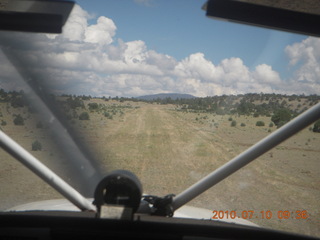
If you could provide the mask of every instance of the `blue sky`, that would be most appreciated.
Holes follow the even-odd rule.
[[[180,60],[195,52],[203,52],[207,58],[211,60],[215,65],[225,58],[236,57],[241,58],[248,67],[253,68],[259,64],[265,63],[271,65],[284,77],[289,77],[290,73],[288,70],[288,59],[284,51],[285,47],[293,43],[298,42],[306,38],[306,36],[233,23],[211,19],[205,16],[205,11],[201,9],[205,0],[196,0],[170,1],[168,0],[154,1],[110,0],[105,1],[97,0],[88,1],[86,0],[75,1],[93,16],[105,16],[112,19],[115,23],[117,27],[116,38],[120,38],[126,41],[143,40],[149,48],[153,49],[159,53],[168,54]],[[96,19],[95,17],[91,20],[92,24]]]
[[[73,9],[60,35],[44,34],[34,34],[16,37],[14,42],[26,46],[29,39],[31,48],[19,49],[19,55],[38,72],[42,72],[48,80],[53,93],[99,96],[115,96],[134,97],[144,95],[162,93],[185,93],[200,97],[219,95],[254,93],[309,94],[320,94],[320,39],[306,36],[215,20],[207,17],[201,8],[206,0],[79,0]],[[9,65],[3,63],[0,67],[1,87],[11,86]]]

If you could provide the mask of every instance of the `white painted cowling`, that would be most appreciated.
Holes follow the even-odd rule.
[[[81,211],[77,207],[67,200],[65,199],[55,199],[53,200],[47,200],[28,203],[16,206],[7,210],[8,211],[30,211],[34,210],[45,211]],[[254,226],[258,227],[259,226],[247,220],[239,218],[234,219],[230,219],[224,218],[220,220],[213,220],[212,218],[213,214],[211,210],[189,206],[183,206],[176,210],[173,217],[178,218],[183,218],[198,219],[218,221],[250,226]],[[92,202],[94,199],[87,199]]]

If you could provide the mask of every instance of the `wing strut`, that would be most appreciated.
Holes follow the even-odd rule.
[[[233,159],[228,162],[205,177],[178,195],[174,198],[172,203],[173,211],[179,208],[199,195],[210,188],[255,159],[290,137],[314,122],[320,118],[320,103],[317,104],[305,112],[298,116],[282,127],[276,131],[266,137]]]
[[[80,209],[84,212],[84,210],[95,211],[96,209],[91,203],[78,192],[62,179],[47,167],[44,165],[27,151],[2,131],[0,129],[0,146],[11,155],[14,157],[46,182],[66,198]]]

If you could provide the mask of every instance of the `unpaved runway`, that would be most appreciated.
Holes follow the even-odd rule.
[[[194,119],[199,116],[175,111],[172,106],[145,104],[141,103],[137,108],[129,109],[122,115],[110,120],[91,112],[90,121],[79,123],[80,128],[88,143],[94,145],[93,149],[97,156],[108,171],[116,169],[125,169],[133,171],[140,179],[143,185],[144,192],[161,196],[172,193],[178,194],[212,171],[230,160],[243,150],[254,143],[255,136],[250,139],[251,132],[246,133],[243,129],[214,128],[189,119]],[[191,205],[219,211],[255,211],[256,217],[250,220],[262,226],[312,235],[320,237],[320,206],[320,190],[318,173],[319,169],[318,152],[309,149],[305,157],[309,162],[304,162],[302,158],[296,156],[300,152],[287,144],[274,151],[271,158],[269,153],[248,165],[189,203]],[[0,187],[1,210],[14,205],[41,199],[59,198],[60,195],[56,193],[40,180],[14,160],[9,158],[5,153],[1,152]],[[288,211],[293,212],[307,210],[310,216],[306,219],[280,219],[276,216],[277,211]],[[274,216],[269,219],[262,219],[261,212],[272,211]]]
[[[234,136],[225,134],[230,130],[217,131],[213,129],[209,130],[189,120],[183,113],[179,113],[165,106],[157,105],[147,105],[125,114],[125,118],[119,124],[113,123],[107,127],[104,144],[108,152],[108,161],[111,161],[114,168],[121,167],[131,170],[136,173],[143,183],[145,192],[162,196],[171,193],[177,194],[231,159],[248,146],[243,146],[244,142]],[[270,158],[269,153],[251,163],[189,203],[196,206],[214,210],[230,211],[235,210],[239,212],[253,210],[258,214],[252,221],[266,227],[270,227],[285,230],[315,235],[320,235],[319,224],[319,200],[320,192],[318,175],[302,174],[320,166],[313,160],[310,165],[301,163],[301,158],[290,157],[291,164],[280,158],[283,151],[290,152],[294,151],[282,147],[281,151],[271,153],[277,157]],[[278,211],[288,211],[293,212],[307,210],[310,215],[307,219],[279,219],[277,215]],[[261,219],[266,211],[273,211],[273,217],[269,219]]]

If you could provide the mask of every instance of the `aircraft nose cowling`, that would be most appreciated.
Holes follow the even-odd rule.
[[[142,195],[142,186],[138,178],[132,172],[125,170],[117,170],[112,172],[100,181],[96,188],[94,195],[94,203],[97,207],[99,213],[102,205],[117,205],[126,207],[132,209],[132,213],[135,213],[139,207]]]

